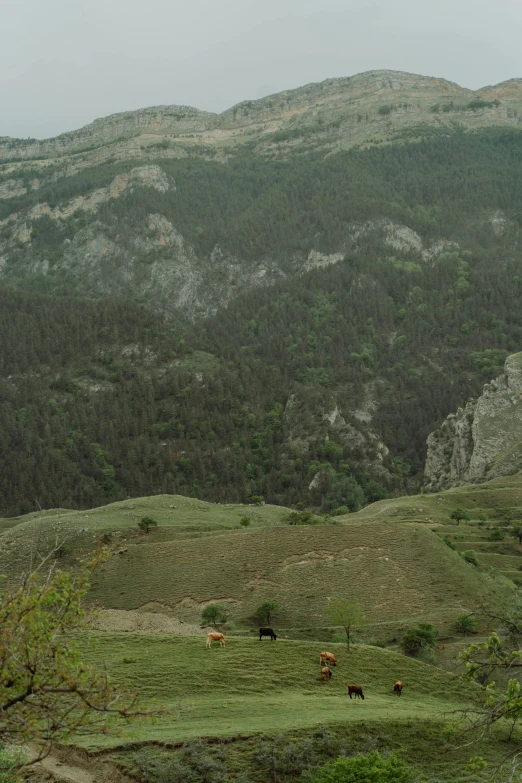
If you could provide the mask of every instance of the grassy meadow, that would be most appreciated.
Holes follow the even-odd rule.
[[[141,741],[153,738],[170,744],[197,737],[236,736],[304,728],[347,721],[376,720],[408,721],[417,718],[442,718],[444,713],[463,707],[478,696],[479,688],[457,680],[448,688],[447,675],[438,669],[394,652],[364,645],[354,645],[348,654],[346,645],[329,644],[339,661],[328,684],[321,683],[319,654],[323,648],[320,642],[302,642],[280,639],[276,642],[229,637],[225,649],[217,645],[207,650],[204,636],[139,636],[106,633],[94,635],[95,646],[86,645],[86,657],[100,665],[106,664],[112,676],[118,683],[140,691],[145,701],[158,703],[166,712],[153,723],[140,726],[138,736]],[[134,739],[136,732],[132,730],[127,737],[111,738],[102,737],[88,740],[89,748],[100,748]],[[366,700],[348,699],[347,682],[362,684]],[[398,699],[393,692],[393,683],[400,678],[405,684],[403,696]]]
[[[315,748],[313,756],[316,762],[335,753],[398,749],[432,781],[487,781],[489,772],[470,776],[467,766],[477,752],[491,764],[499,764],[505,752],[502,730],[473,748],[463,747],[452,727],[459,711],[475,703],[481,689],[448,676],[439,669],[391,651],[364,645],[353,645],[349,653],[343,644],[328,645],[339,659],[331,680],[325,684],[320,681],[319,657],[321,642],[273,641],[229,637],[226,648],[205,648],[205,637],[140,636],[105,633],[83,639],[87,658],[100,665],[105,664],[120,687],[139,689],[145,703],[160,706],[164,712],[153,722],[138,725],[118,735],[86,739],[80,744],[92,754],[100,753],[140,776],[148,768],[151,781],[172,779],[153,776],[163,767],[167,770],[180,753],[180,746],[203,739],[207,752],[226,759],[230,775],[247,771],[251,781],[297,781],[297,772],[284,766],[285,746]],[[281,749],[281,773],[272,779],[259,763],[260,748],[272,744]],[[362,684],[365,700],[348,699],[347,682]],[[391,688],[398,677],[405,683],[403,695],[398,699]]]

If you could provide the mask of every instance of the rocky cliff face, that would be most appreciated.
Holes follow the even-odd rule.
[[[509,357],[506,361],[503,375],[484,386],[483,394],[476,400],[470,400],[465,407],[447,417],[439,429],[432,433],[427,440],[428,449],[425,470],[425,490],[438,491],[461,483],[482,482],[498,476],[510,474],[522,469],[522,352]]]

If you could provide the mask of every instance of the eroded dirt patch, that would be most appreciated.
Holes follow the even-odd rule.
[[[49,756],[31,767],[31,775],[30,780],[39,783],[135,783],[133,779],[122,773],[115,764],[95,758],[86,753],[73,748],[62,748],[54,750]]]
[[[145,612],[137,610],[126,610],[108,609],[97,611],[90,622],[90,626],[96,630],[115,632],[126,632],[140,634],[167,633],[165,634],[204,635],[208,632],[198,625],[186,623],[174,617],[156,612]]]

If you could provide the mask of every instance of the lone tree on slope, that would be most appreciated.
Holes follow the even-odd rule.
[[[254,613],[254,617],[261,623],[270,624],[271,614],[278,611],[279,605],[274,601],[266,601],[259,606],[258,606]]]
[[[201,617],[202,617],[202,621],[206,624],[211,624],[214,626],[219,623],[223,623],[227,620],[225,609],[222,605],[218,604],[209,604],[203,609]]]
[[[469,514],[464,508],[458,507],[450,513],[450,519],[455,520],[458,526],[461,521],[470,521],[471,518]]]
[[[339,625],[343,627],[346,633],[348,650],[350,649],[350,628],[356,625],[361,626],[367,622],[366,617],[359,603],[356,599],[352,600],[334,595],[325,609],[325,616],[331,621],[333,625]]]
[[[142,517],[142,519],[137,523],[140,530],[146,534],[149,534],[150,530],[158,526],[158,522],[150,517]]]

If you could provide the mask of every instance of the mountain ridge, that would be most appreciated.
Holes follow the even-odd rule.
[[[47,139],[20,139],[13,137],[0,136],[0,161],[14,157],[8,153],[14,148],[23,157],[29,158],[28,151],[34,149],[34,156],[55,146],[59,152],[71,151],[77,141],[99,139],[103,144],[127,133],[130,138],[145,132],[156,134],[171,131],[176,135],[187,133],[204,133],[210,131],[241,129],[258,121],[288,120],[288,111],[293,108],[295,113],[311,108],[310,99],[321,98],[320,102],[316,101],[314,108],[324,105],[360,100],[369,96],[396,95],[402,91],[428,91],[441,97],[470,98],[522,102],[522,79],[515,78],[474,90],[442,78],[391,70],[372,70],[346,77],[335,77],[282,91],[256,99],[241,101],[219,113],[211,112],[187,105],[163,104],[115,113],[96,119],[82,127]]]

